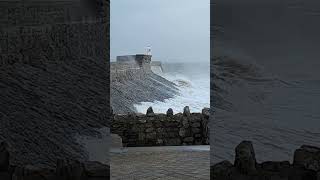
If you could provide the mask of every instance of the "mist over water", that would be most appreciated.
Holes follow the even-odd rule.
[[[177,62],[169,63],[170,62],[162,64],[162,69],[159,67],[152,67],[152,71],[157,74],[165,78],[170,81],[174,82],[179,90],[179,94],[172,98],[164,100],[165,101],[143,102],[135,105],[136,110],[141,113],[145,113],[148,107],[152,106],[155,113],[166,113],[168,108],[172,108],[175,113],[183,112],[183,108],[186,106],[189,106],[191,112],[200,112],[205,107],[210,107],[210,69],[209,62],[193,63],[191,62],[187,63]]]

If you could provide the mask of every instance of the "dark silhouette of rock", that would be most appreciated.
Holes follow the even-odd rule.
[[[190,116],[190,111],[189,106],[185,106],[187,107],[184,107],[183,111],[183,115],[186,116]]]
[[[236,156],[235,157],[235,161],[234,163],[236,168],[242,172],[246,174],[253,173],[256,171],[256,161],[255,154],[252,143],[249,141],[243,141],[236,147],[235,152]]]
[[[202,114],[206,117],[204,118],[209,118],[210,114],[210,109],[208,108],[204,108],[203,110],[202,108]]]
[[[0,147],[0,172],[7,171],[9,167],[9,163],[10,157],[8,149],[8,144],[5,142],[1,142]]]
[[[302,166],[308,169],[316,171],[320,171],[320,148],[312,146],[303,145],[298,149],[296,150],[294,154],[294,158],[293,165],[298,166]]]
[[[295,163],[291,164],[287,161],[282,161],[278,162],[274,161],[270,161],[259,163],[255,162],[253,144],[249,141],[242,141],[236,148],[236,152],[235,163],[233,164],[227,161],[224,161],[211,166],[211,179],[214,180],[319,180],[319,171],[311,170],[316,166],[305,166],[306,164],[310,164],[310,162],[317,162],[317,157],[315,155],[319,148],[315,147],[307,146],[302,146],[297,152],[297,158]],[[312,167],[311,169],[307,169],[306,167]]]
[[[150,117],[155,115],[153,111],[153,108],[151,107],[150,106],[147,110],[146,115]]]
[[[168,112],[166,113],[168,117],[173,116],[173,110],[174,109],[170,108],[166,111]]]
[[[229,177],[231,173],[233,166],[233,164],[231,162],[227,161],[223,161],[221,162],[216,164],[210,168],[210,173],[211,179],[214,179],[225,180],[229,179]]]

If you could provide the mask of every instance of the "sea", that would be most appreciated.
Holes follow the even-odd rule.
[[[310,67],[303,70],[296,70],[303,67],[303,65],[295,64],[288,61],[287,63],[274,61],[268,63],[256,61],[254,63],[241,61],[235,59],[229,60],[222,58],[219,63],[213,64],[213,70],[219,78],[215,78],[214,82],[221,90],[212,93],[220,94],[224,101],[230,104],[229,108],[222,108],[215,106],[218,102],[214,102],[215,113],[210,122],[211,132],[211,163],[214,164],[225,160],[234,161],[234,149],[241,141],[246,140],[252,141],[254,146],[258,162],[267,161],[288,161],[292,162],[294,151],[302,145],[310,145],[320,147],[320,78],[310,71]]]
[[[179,93],[172,98],[166,99],[163,101],[143,102],[134,105],[137,111],[141,113],[145,113],[148,108],[152,107],[155,113],[166,113],[169,108],[173,109],[174,113],[182,113],[185,106],[189,106],[191,112],[201,112],[203,108],[210,108],[210,65],[209,61],[202,61],[198,62],[194,62],[166,62],[162,63],[162,67],[158,66],[153,66],[152,71],[158,75],[163,77],[170,81],[175,83],[177,88],[179,89]]]

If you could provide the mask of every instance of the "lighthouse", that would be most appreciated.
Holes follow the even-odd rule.
[[[148,46],[146,47],[146,51],[145,55],[152,55],[151,52],[151,46]]]

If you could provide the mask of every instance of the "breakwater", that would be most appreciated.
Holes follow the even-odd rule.
[[[209,130],[208,126],[209,120],[209,109],[203,109],[201,113],[190,113],[189,107],[185,107],[183,113],[173,114],[173,109],[168,109],[167,114],[155,114],[150,106],[146,114],[140,114],[132,113],[124,115],[114,115],[111,121],[111,132],[119,135],[122,139],[123,145],[128,147],[141,146],[161,146],[198,145],[209,145]]]
[[[262,180],[260,179],[269,180],[320,180],[320,148],[311,146],[304,145],[294,151],[293,164],[288,161],[268,161],[260,163],[257,162],[254,150],[253,145],[250,141],[243,141],[236,147],[235,152],[235,159],[233,164],[228,161],[223,161],[212,166],[211,167],[211,179],[218,180]]]
[[[134,105],[143,102],[163,101],[166,99],[171,98],[178,94],[178,90],[175,84],[160,76],[152,72],[151,67],[152,65],[151,56],[147,55],[133,55],[129,56],[120,56],[122,61],[112,62],[110,64],[110,68],[111,96],[110,103],[115,113],[119,114],[123,113],[136,112]]]

